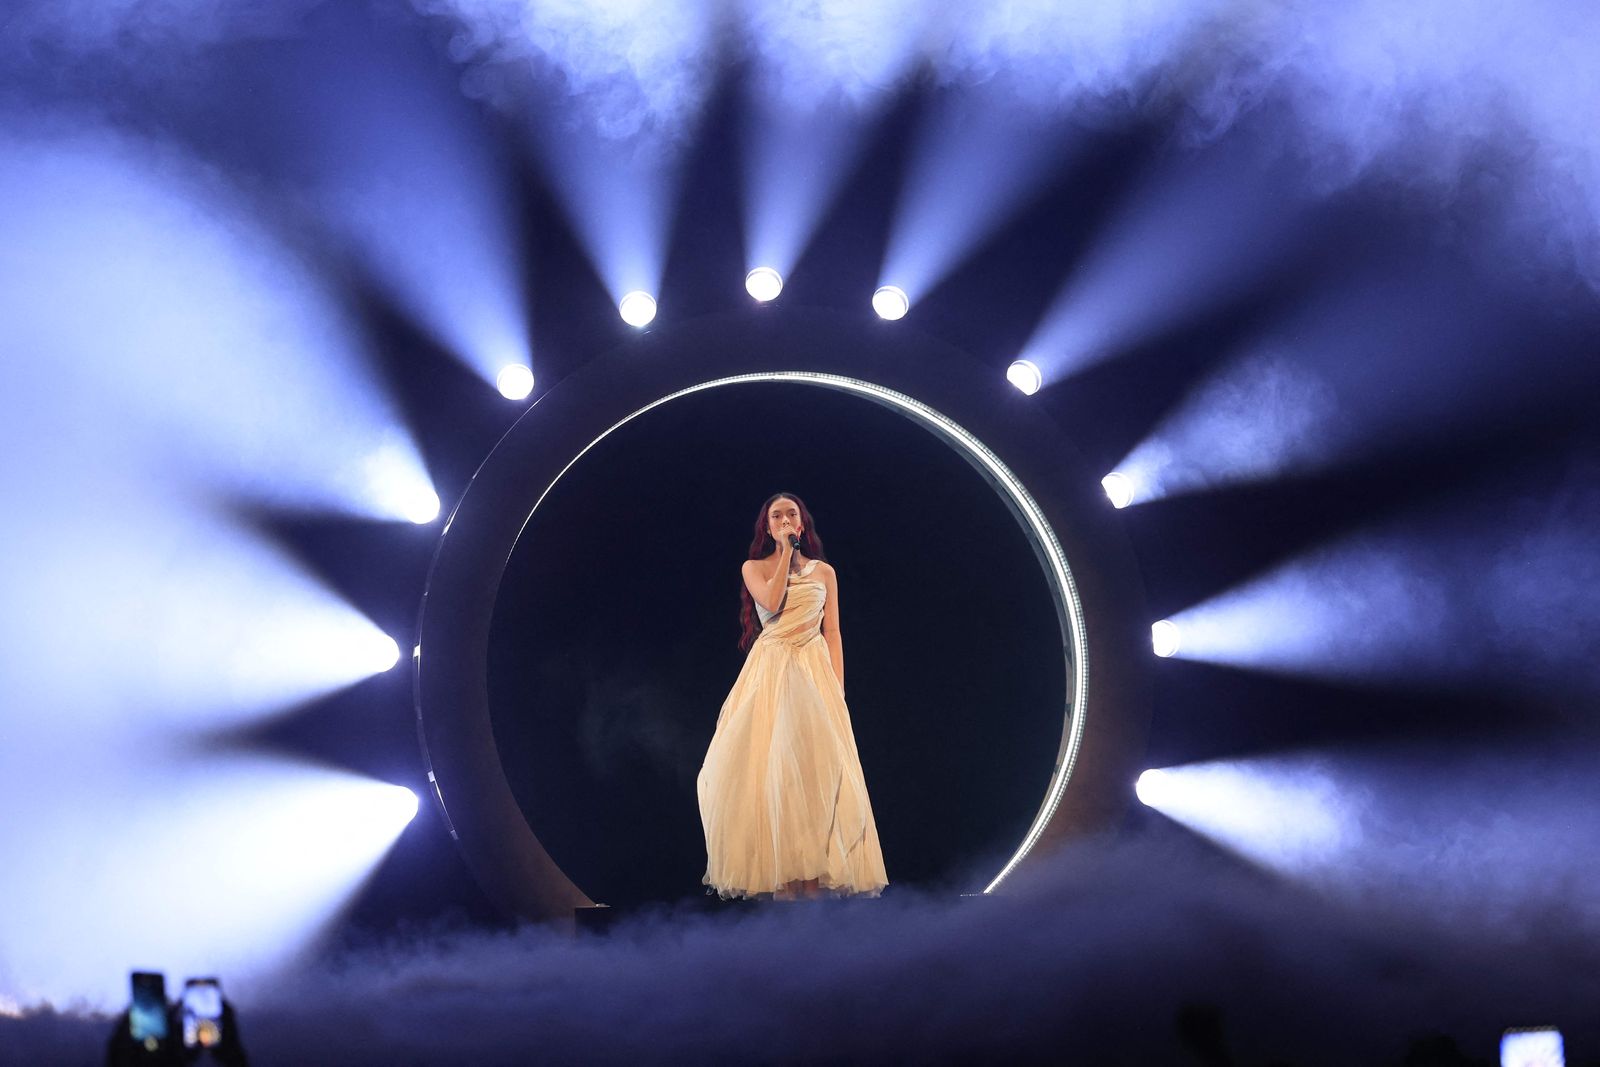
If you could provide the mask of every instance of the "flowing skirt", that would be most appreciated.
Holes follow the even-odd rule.
[[[793,643],[766,632],[755,642],[723,707],[696,785],[708,853],[704,883],[725,898],[767,895],[792,882],[814,880],[824,889],[839,894],[878,895],[888,880],[844,695],[830,663],[826,642],[814,630],[810,637]]]

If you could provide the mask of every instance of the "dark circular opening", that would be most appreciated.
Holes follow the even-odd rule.
[[[1026,832],[1048,784],[1063,726],[1062,634],[1047,580],[1023,530],[992,486],[948,445],[911,420],[867,399],[812,385],[752,381],[692,393],[645,412],[600,441],[562,475],[524,527],[499,584],[488,644],[488,699],[493,735],[512,794],[527,821],[556,864],[596,899],[620,905],[697,895],[705,858],[694,783],[722,701],[739,670],[738,576],[757,509],[770,492],[789,489],[806,499],[839,577],[848,702],[892,883],[950,883],[967,892],[981,889]]]

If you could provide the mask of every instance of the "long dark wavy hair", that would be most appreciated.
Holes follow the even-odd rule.
[[[781,499],[793,500],[799,511],[803,530],[800,536],[800,551],[810,558],[826,561],[823,544],[816,531],[814,520],[806,505],[795,493],[780,492],[772,495],[761,506],[754,525],[754,535],[747,558],[752,560],[763,559],[772,554],[778,547],[768,531],[768,513],[773,504]],[[742,631],[739,646],[741,650],[749,650],[760,631],[754,600],[745,584],[741,580],[740,591],[741,606],[740,617]]]

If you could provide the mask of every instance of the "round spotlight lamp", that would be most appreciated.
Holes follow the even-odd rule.
[[[1101,483],[1108,498],[1114,507],[1118,509],[1124,509],[1132,503],[1134,494],[1134,485],[1130,478],[1119,472],[1113,472],[1103,477]]]
[[[1039,369],[1031,360],[1019,359],[1010,364],[1006,372],[1007,380],[1025,395],[1034,395],[1042,387],[1042,374]]]
[[[370,666],[374,673],[383,673],[389,671],[400,662],[401,655],[399,646],[391,637],[378,633],[371,642],[369,651],[370,659]]]
[[[1135,793],[1142,804],[1153,807],[1158,807],[1168,792],[1169,781],[1165,772],[1159,769],[1150,769],[1141,773],[1135,784]]]
[[[413,821],[419,809],[419,799],[414,791],[403,787],[396,786],[391,801],[396,821],[404,824],[408,824]]]
[[[759,302],[765,303],[775,299],[781,293],[783,285],[782,277],[775,269],[768,267],[758,267],[748,273],[745,282],[746,289],[750,296]]]
[[[656,300],[650,294],[636,290],[626,294],[619,303],[619,312],[622,318],[628,325],[638,328],[646,326],[655,318],[657,310]]]
[[[521,364],[508,364],[499,371],[496,381],[498,390],[506,399],[516,401],[524,400],[532,393],[535,382],[534,376],[530,368]]]
[[[430,523],[439,516],[441,505],[439,498],[431,488],[419,487],[411,493],[405,505],[404,512],[406,518],[414,524],[423,525]]]
[[[1151,629],[1153,650],[1156,655],[1163,658],[1169,658],[1177,654],[1180,648],[1180,637],[1179,630],[1176,624],[1169,620],[1160,620],[1152,625]]]
[[[897,286],[885,285],[876,290],[872,298],[873,309],[881,318],[891,321],[903,318],[909,312],[909,299],[906,293]]]

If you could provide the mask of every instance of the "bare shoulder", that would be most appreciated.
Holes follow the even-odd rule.
[[[828,581],[836,581],[836,571],[828,562],[821,560],[815,560],[816,568]]]
[[[769,580],[774,572],[777,564],[770,557],[761,559],[746,559],[741,566],[741,574],[747,577],[753,577],[763,581]]]

